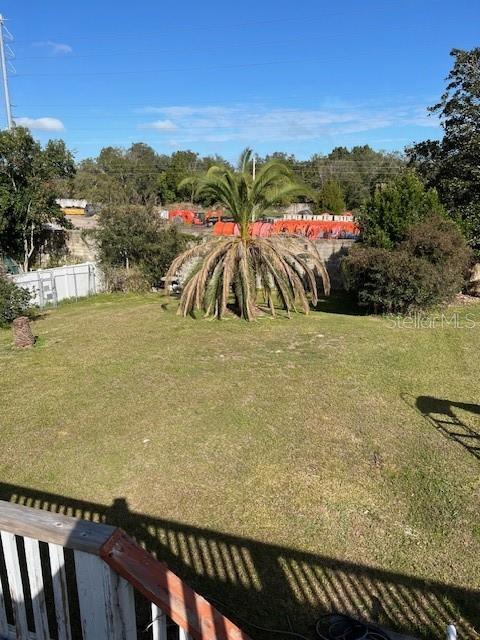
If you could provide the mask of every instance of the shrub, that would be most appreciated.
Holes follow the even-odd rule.
[[[12,322],[18,316],[26,314],[31,297],[30,292],[17,286],[11,281],[0,274],[0,326],[6,326]]]
[[[465,282],[472,259],[472,252],[460,230],[452,221],[438,215],[430,215],[422,222],[411,227],[407,233],[405,241],[401,243],[400,247],[416,257],[425,259],[432,264],[441,272],[442,280],[442,293],[445,298],[450,298],[461,290]]]
[[[406,251],[401,250],[391,251],[384,249],[372,248],[359,246],[354,248],[344,260],[342,266],[347,290],[357,292],[359,305],[367,308],[375,313],[385,312],[392,313],[401,313],[430,306],[438,302],[439,280],[438,273],[434,266],[424,259],[414,257]]]
[[[179,254],[186,250],[189,245],[198,241],[194,236],[182,233],[174,225],[164,225],[159,231],[156,244],[147,251],[139,264],[142,271],[152,286],[160,287],[162,279],[166,274],[171,263]]]
[[[134,266],[129,268],[121,267],[112,267],[107,265],[103,265],[103,272],[107,291],[111,293],[115,292],[130,293],[142,293],[151,290],[151,285],[148,279],[143,272],[139,268]]]
[[[437,304],[450,301],[456,293],[460,291],[464,282],[470,260],[470,252],[463,237],[454,224],[441,216],[431,215],[422,222],[412,226],[406,233],[406,239],[391,249],[379,248],[360,245],[354,246],[342,263],[342,272],[346,289],[357,293],[358,304],[374,312],[403,313],[424,309]]]

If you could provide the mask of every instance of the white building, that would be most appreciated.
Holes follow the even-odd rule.
[[[353,213],[349,211],[346,211],[341,214],[333,214],[329,212],[325,212],[316,215],[311,213],[310,209],[297,212],[288,212],[284,214],[283,219],[286,220],[305,220],[339,222],[337,221],[349,222],[353,222],[354,218]]]

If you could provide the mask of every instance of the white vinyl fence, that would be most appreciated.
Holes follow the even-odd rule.
[[[61,300],[88,296],[104,291],[104,283],[102,274],[95,262],[78,264],[49,269],[42,269],[18,274],[11,276],[13,280],[18,286],[29,290],[32,294],[31,304],[41,308],[47,305],[55,305]]]

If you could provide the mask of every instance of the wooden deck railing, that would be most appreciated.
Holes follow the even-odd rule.
[[[159,561],[149,554],[123,531],[118,528],[0,501],[0,639],[41,640],[74,640],[79,637],[88,640],[135,640],[138,628],[145,632],[141,636],[160,640],[225,640],[249,640],[247,635]]]

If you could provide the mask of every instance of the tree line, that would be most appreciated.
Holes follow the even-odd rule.
[[[110,147],[102,149],[98,156],[75,164],[73,156],[62,141],[49,141],[43,148],[26,129],[20,127],[0,132],[0,256],[14,260],[26,270],[33,264],[39,249],[47,241],[52,225],[67,230],[69,223],[54,200],[59,197],[80,197],[120,212],[134,206],[148,209],[186,200],[206,208],[216,204],[212,193],[196,190],[195,185],[213,165],[232,171],[229,162],[219,156],[202,156],[192,151],[176,151],[170,155],[160,154],[144,143],[136,143],[125,149]],[[468,51],[452,49],[453,64],[444,93],[430,111],[439,117],[443,132],[441,139],[423,141],[406,149],[404,155],[375,151],[367,145],[352,148],[338,147],[326,155],[316,154],[306,160],[298,160],[295,156],[279,152],[256,158],[257,171],[272,161],[283,163],[295,179],[306,187],[302,200],[311,203],[315,212],[326,210],[338,212],[345,208],[356,210],[371,244],[388,244],[390,230],[385,227],[385,220],[373,214],[380,194],[406,172],[414,172],[433,198],[438,198],[447,215],[460,227],[478,259],[480,251],[480,47]],[[389,204],[388,220],[401,217],[405,204],[396,194]]]
[[[64,181],[61,192],[64,197],[85,198],[94,203],[109,205],[118,205],[167,206],[173,203],[188,202],[207,207],[215,204],[210,196],[196,194],[193,180],[188,184],[183,183],[186,177],[201,177],[213,166],[222,166],[229,169],[233,168],[228,161],[219,156],[202,156],[192,151],[177,151],[169,155],[159,154],[147,144],[139,142],[131,145],[128,149],[109,147],[102,149],[98,156],[81,161],[77,166],[75,175]],[[315,211],[328,210],[338,213],[346,208],[357,209],[366,203],[374,186],[383,183],[402,169],[406,161],[398,154],[375,151],[367,145],[352,148],[338,147],[326,155],[316,154],[307,160],[298,160],[292,155],[280,152],[257,158],[256,163],[258,169],[270,161],[275,160],[285,163],[300,182],[308,186],[312,195],[303,197],[303,201],[310,201]]]

